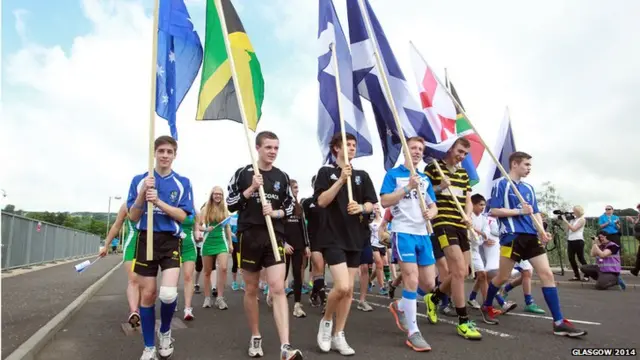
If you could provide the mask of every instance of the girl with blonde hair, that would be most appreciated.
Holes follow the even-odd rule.
[[[233,247],[231,229],[228,221],[222,224],[230,215],[225,203],[223,189],[216,185],[212,190],[208,201],[202,209],[201,216],[206,234],[202,247],[202,256],[204,275],[205,279],[204,284],[205,296],[203,307],[207,308],[211,307],[211,273],[217,260],[217,285],[218,295],[215,301],[215,305],[221,310],[226,310],[228,306],[224,298],[224,291],[227,278],[227,273],[229,254],[233,253]]]

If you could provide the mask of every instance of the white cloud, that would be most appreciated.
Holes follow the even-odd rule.
[[[631,207],[640,200],[636,184],[640,173],[633,165],[634,141],[640,129],[633,117],[640,79],[635,67],[640,61],[640,44],[632,38],[640,29],[634,16],[640,9],[638,3],[627,1],[605,11],[597,2],[549,2],[545,4],[454,2],[426,2],[415,0],[393,3],[380,0],[371,1],[411,86],[415,87],[408,54],[408,40],[412,40],[441,77],[446,65],[470,117],[490,144],[506,104],[511,107],[517,147],[534,154],[534,185],[550,179],[569,201],[584,204],[589,214],[600,214],[604,202],[619,207]],[[88,34],[78,34],[69,52],[27,41],[19,51],[6,57],[6,83],[27,96],[4,104],[2,140],[2,186],[9,195],[7,201],[29,210],[105,210],[109,194],[125,196],[132,175],[146,170],[148,142],[151,19],[139,2],[84,0],[83,11],[94,26]],[[301,182],[303,195],[310,193],[309,179],[317,170],[321,158],[316,136],[317,96],[315,45],[317,34],[317,3],[279,0],[254,5],[265,19],[264,30],[272,33],[274,42],[290,44],[290,50],[278,68],[264,68],[267,88],[264,116],[258,128],[273,130],[281,137],[281,152],[277,165]],[[180,140],[176,170],[192,179],[197,201],[202,202],[213,185],[225,185],[235,169],[250,162],[242,125],[228,121],[194,122],[198,79],[180,108],[178,124]],[[356,160],[356,166],[368,170],[379,187],[383,174],[380,148],[373,157]],[[348,33],[345,1],[335,1],[344,29]],[[169,133],[165,120],[156,119],[156,135]],[[368,102],[364,102],[372,134],[376,134]],[[16,14],[16,27],[28,32],[22,17]],[[204,5],[201,0],[190,0],[188,7]]]

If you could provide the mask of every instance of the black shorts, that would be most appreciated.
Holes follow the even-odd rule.
[[[434,231],[436,238],[436,242],[442,251],[447,247],[453,245],[458,245],[463,252],[470,251],[470,242],[467,234],[468,230],[465,228],[461,228],[453,226],[444,225],[442,226],[434,227]],[[435,245],[433,245],[434,249],[434,256],[435,254]],[[436,255],[436,259],[438,258]]]
[[[367,242],[361,253],[360,258],[360,265],[372,265],[374,261],[373,256],[373,250],[371,245]]]
[[[181,248],[181,239],[173,234],[166,232],[153,232],[153,260],[147,261],[146,257],[147,235],[147,231],[140,231],[136,247],[136,254],[134,260],[134,272],[140,276],[151,277],[157,277],[159,267],[162,271],[173,268],[180,268]]]
[[[320,247],[318,243],[318,240],[314,237],[309,237],[310,249],[311,252],[320,252],[324,251]]]
[[[429,237],[431,238],[432,247],[435,259],[438,260],[444,257],[445,256],[443,251],[435,234],[433,234]]]
[[[511,259],[517,263],[523,260],[528,260],[532,258],[546,253],[545,248],[536,235],[530,234],[509,234],[501,239],[500,253],[501,257],[505,257]]]
[[[348,268],[358,268],[360,265],[361,251],[348,251],[338,248],[324,248],[322,250],[325,263],[329,266],[337,265],[345,262]]]
[[[375,252],[381,253],[380,254],[381,258],[382,257],[386,256],[386,247],[378,247],[372,246],[372,250]]]
[[[272,247],[268,231],[266,228],[250,228],[238,234],[240,253],[240,269],[252,272],[258,272],[263,268],[267,268],[279,264],[284,264],[285,258],[283,245],[284,243],[282,235],[275,233],[278,250],[280,254],[280,261],[277,263]]]

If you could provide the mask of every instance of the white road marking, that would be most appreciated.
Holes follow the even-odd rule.
[[[477,327],[478,331],[502,338],[515,338],[514,336],[509,334],[480,327]],[[450,320],[439,317],[437,322],[441,322],[453,325],[458,325],[458,323]],[[388,305],[384,305],[369,301],[368,302],[369,304],[377,307],[384,308],[388,309]],[[427,316],[417,312],[416,316],[427,319]],[[353,301],[357,301],[360,299],[354,298]]]
[[[553,320],[553,318],[549,316],[537,315],[533,314],[517,313],[511,312],[505,315],[510,316],[518,316],[531,318],[535,318],[549,320]],[[573,323],[579,324],[592,325],[603,325],[598,322],[593,322],[584,320],[566,319]],[[375,294],[367,294],[367,297],[376,297],[390,300],[387,296],[383,296]],[[424,300],[416,300],[420,303],[424,303]],[[358,292],[354,292],[354,294],[361,294]]]

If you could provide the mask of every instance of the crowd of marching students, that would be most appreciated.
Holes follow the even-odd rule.
[[[357,310],[372,311],[365,297],[375,283],[380,294],[394,299],[396,288],[402,284],[402,298],[391,302],[389,309],[397,326],[406,337],[405,344],[415,351],[431,351],[416,322],[417,294],[424,298],[428,321],[435,324],[439,314],[458,317],[457,333],[465,339],[478,340],[483,338],[466,310],[470,307],[479,310],[484,322],[493,325],[499,324],[498,317],[517,306],[507,299],[509,291],[522,283],[525,296],[525,312],[544,313],[531,296],[531,273],[534,268],[541,280],[544,298],[553,316],[553,334],[565,336],[584,336],[586,331],[578,329],[561,315],[558,295],[543,245],[551,238],[546,231],[538,231],[531,218],[541,221],[533,188],[522,180],[531,172],[531,156],[522,152],[511,154],[509,176],[496,182],[485,214],[487,200],[480,195],[472,195],[467,172],[458,165],[468,153],[470,144],[463,137],[454,143],[444,159],[428,163],[424,171],[415,170],[423,160],[424,140],[418,137],[407,139],[408,154],[405,163],[387,171],[380,191],[376,192],[367,171],[352,168],[351,161],[355,156],[356,138],[346,133],[346,144],[338,132],[331,141],[332,162],[321,167],[312,181],[313,195],[303,199],[298,198],[298,183],[274,165],[280,145],[277,135],[266,130],[256,136],[257,168],[252,164],[239,168],[233,175],[225,193],[221,186],[214,187],[205,205],[195,210],[191,181],[170,168],[177,152],[177,143],[170,137],[159,137],[155,143],[155,169],[153,177],[146,173],[133,177],[127,202],[121,208],[106,242],[117,235],[123,225],[126,229],[123,250],[124,263],[129,277],[127,289],[131,326],[141,326],[145,346],[141,360],[167,358],[173,355],[175,341],[171,334],[171,319],[177,308],[178,280],[181,272],[184,280],[184,320],[194,320],[193,293],[201,291],[199,278],[203,272],[204,308],[214,306],[221,310],[230,308],[224,296],[230,256],[232,260],[232,290],[244,289],[244,310],[251,332],[248,355],[252,357],[264,356],[258,321],[258,292],[265,292],[267,303],[271,306],[280,341],[281,360],[303,359],[302,351],[293,347],[289,339],[289,294],[294,296],[293,317],[305,317],[301,297],[306,292],[312,307],[323,307],[317,338],[318,346],[323,352],[336,351],[343,355],[354,355],[355,351],[346,340],[345,329],[354,293],[355,277],[361,279]],[[153,203],[153,257],[146,258],[147,242],[147,203]],[[464,281],[470,269],[477,279],[470,294],[465,294]],[[161,327],[154,333],[156,297],[161,301]],[[324,277],[327,267],[331,274],[332,286],[328,293]],[[483,294],[483,304],[475,300],[478,290]],[[159,289],[156,278],[160,269],[163,273]],[[510,281],[514,268],[521,274]],[[288,287],[286,282],[290,271],[293,278]],[[524,198],[522,204],[514,189]]]

